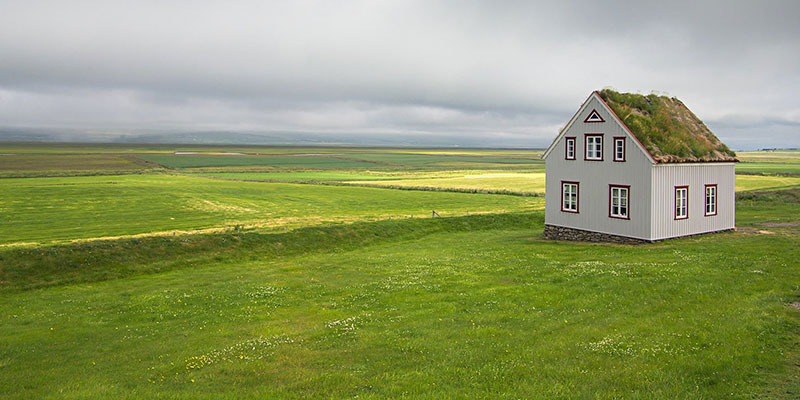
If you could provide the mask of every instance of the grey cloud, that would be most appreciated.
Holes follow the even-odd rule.
[[[770,138],[770,121],[782,121],[788,127],[800,120],[800,105],[795,95],[800,87],[799,25],[794,20],[800,8],[796,1],[736,2],[562,2],[555,4],[528,2],[385,2],[363,1],[321,2],[154,2],[57,2],[21,1],[4,4],[0,29],[0,126],[63,127],[92,130],[205,129],[311,131],[323,133],[358,132],[398,136],[414,134],[450,135],[455,145],[464,137],[491,135],[518,145],[545,146],[591,90],[610,85],[625,91],[663,90],[682,99],[729,144],[748,143],[751,132]],[[781,131],[773,137],[783,145],[800,146],[799,134]]]

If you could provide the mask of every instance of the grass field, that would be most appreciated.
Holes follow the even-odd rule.
[[[741,162],[737,164],[737,172],[751,173],[773,175],[800,175],[800,150],[792,151],[764,151],[742,152],[738,153],[737,156]]]
[[[543,198],[523,198],[511,196],[493,196],[415,191],[400,191],[388,193],[386,189],[231,181],[179,175],[122,175],[110,177],[103,176],[9,179],[0,180],[0,213],[5,218],[0,228],[0,244],[20,242],[48,242],[161,232],[185,231],[233,227],[271,229],[293,228],[329,222],[346,222],[430,215],[434,209],[442,216],[453,216],[468,213],[532,210],[543,207]]]
[[[156,163],[171,168],[215,167],[234,166],[265,166],[279,168],[317,168],[321,169],[334,168],[344,169],[349,168],[381,168],[383,165],[366,161],[345,159],[335,157],[314,155],[315,156],[298,156],[294,155],[284,156],[262,156],[240,155],[236,156],[222,155],[207,156],[203,155],[144,155],[139,157],[149,162]]]
[[[277,244],[303,240],[304,232],[271,238],[243,236],[237,243],[202,249],[171,272],[5,294],[0,309],[3,330],[0,384],[18,397],[38,397],[58,394],[73,397],[237,397],[241,396],[312,397],[551,397],[750,398],[757,395],[791,398],[797,389],[794,345],[800,320],[785,304],[797,298],[797,231],[776,231],[773,235],[727,234],[638,247],[554,243],[540,240],[541,217],[520,215],[384,222],[316,231],[315,240],[283,253]],[[63,258],[102,253],[101,245],[81,245]],[[363,246],[336,239],[358,236],[366,242]],[[385,230],[400,233],[399,238],[385,237],[370,243]],[[225,253],[232,244],[239,252]]]
[[[543,192],[543,165],[527,161],[529,151],[403,149],[189,148],[207,153],[244,152],[252,156],[173,155],[188,150],[165,146],[85,148],[86,155],[134,160],[136,174],[85,176],[115,171],[111,167],[47,169],[5,166],[7,172],[76,175],[0,179],[0,312],[0,398],[726,398],[799,398],[800,389],[800,311],[790,305],[800,301],[800,178],[785,173],[800,164],[800,153],[788,152],[790,161],[757,161],[784,166],[779,173],[760,169],[737,175],[737,232],[692,237],[638,246],[543,241],[543,197],[446,192],[454,189]],[[292,165],[220,165],[214,157],[275,159],[298,158],[374,163],[380,167]],[[80,147],[41,148],[19,143],[14,151],[36,157],[80,155]],[[212,161],[159,167],[144,162],[155,156]],[[426,186],[420,191],[346,185]],[[292,156],[301,152],[328,156]],[[429,217],[435,208],[444,218]],[[448,163],[467,162],[466,169]]]

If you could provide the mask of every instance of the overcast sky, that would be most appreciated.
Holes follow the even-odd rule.
[[[128,133],[217,130],[243,132],[314,132],[335,138],[343,133],[374,137],[426,136],[457,145],[488,143],[498,146],[546,147],[591,91],[609,86],[621,91],[648,93],[653,89],[680,98],[725,142],[737,149],[800,145],[800,1],[601,1],[578,2],[422,1],[158,1],[0,1],[0,127],[39,128]]]

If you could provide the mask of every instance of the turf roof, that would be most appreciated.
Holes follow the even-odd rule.
[[[632,93],[620,93],[607,88],[598,93],[654,158],[658,163],[711,162],[723,162],[738,161],[735,154],[710,131],[707,126],[678,99],[652,94],[646,96]]]

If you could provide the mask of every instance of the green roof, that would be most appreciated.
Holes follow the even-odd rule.
[[[607,89],[597,92],[653,157],[658,163],[709,162],[726,162],[737,161],[735,153],[731,150],[714,135],[705,124],[678,99],[653,94],[645,95],[618,92]]]

